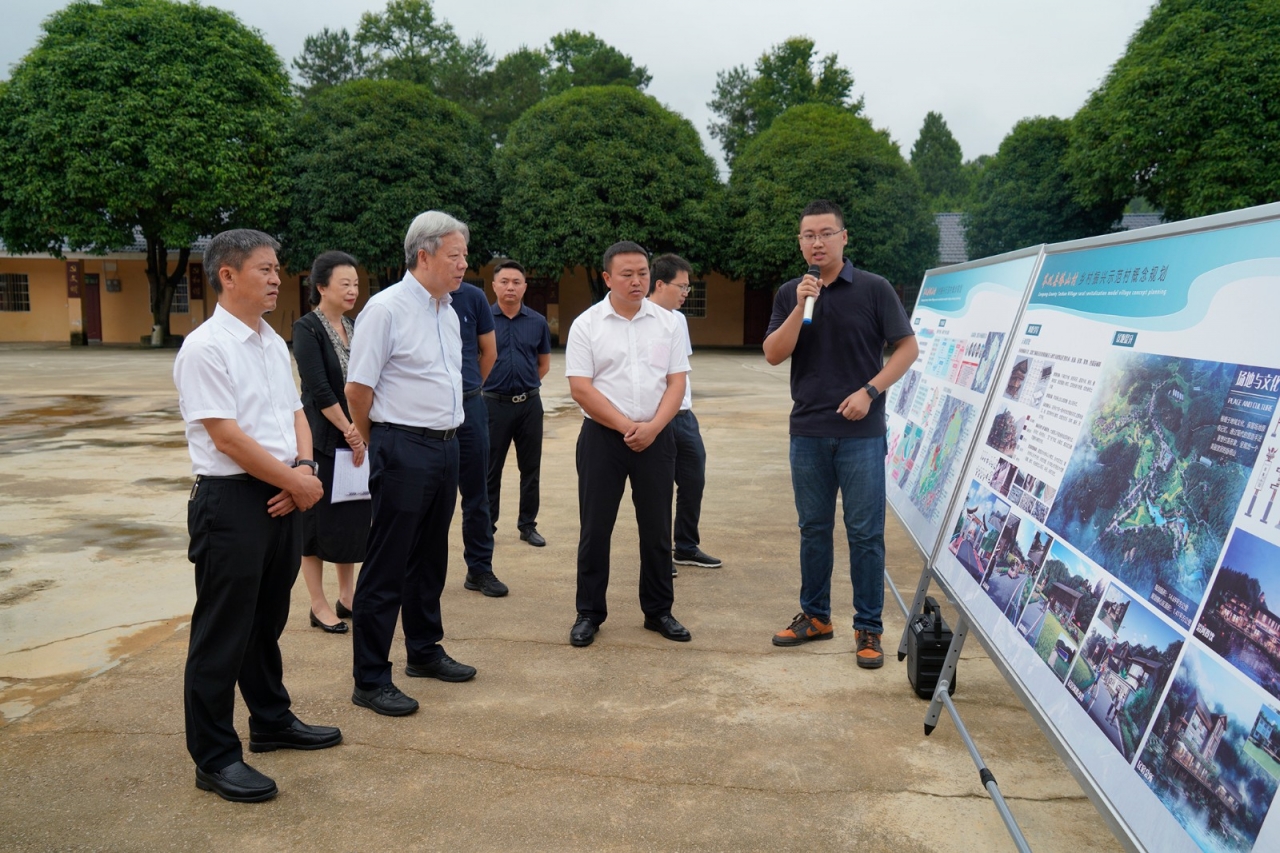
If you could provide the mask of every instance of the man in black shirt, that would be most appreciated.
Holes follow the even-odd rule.
[[[884,663],[881,647],[883,597],[886,425],[883,393],[913,365],[919,351],[904,308],[885,278],[855,268],[842,254],[848,239],[841,209],[833,201],[810,202],[801,215],[799,242],[805,261],[821,270],[818,278],[807,274],[780,287],[763,347],[767,362],[776,365],[791,357],[790,382],[794,405],[790,418],[790,462],[801,535],[801,613],[772,639],[775,645],[792,646],[832,637],[830,598],[836,494],[840,492],[850,553],[858,666],[875,669]],[[803,320],[806,299],[815,299],[811,325]],[[894,347],[887,363],[882,355],[886,342]]]

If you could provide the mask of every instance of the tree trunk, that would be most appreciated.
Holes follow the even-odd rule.
[[[190,251],[189,247],[182,247],[175,269],[171,275],[168,271],[167,247],[161,239],[145,234],[147,261],[146,271],[150,286],[152,319],[151,343],[152,347],[163,347],[169,334],[169,319],[173,296],[177,286],[186,272]]]
[[[604,281],[601,273],[591,266],[586,267],[586,268],[593,304],[598,302],[604,299],[608,292],[608,288]]]

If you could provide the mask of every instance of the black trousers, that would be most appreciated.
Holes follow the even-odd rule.
[[[478,394],[464,400],[464,422],[457,432],[459,459],[459,490],[461,494],[462,530],[464,557],[468,572],[474,574],[491,573],[494,544],[494,529],[490,516],[490,501],[487,484],[490,448],[490,437],[487,410],[483,398]]]
[[[698,421],[692,410],[681,410],[672,421],[671,427],[675,437],[676,454],[675,467],[676,502],[674,529],[674,546],[677,554],[690,554],[697,551],[700,543],[699,524],[701,507],[705,484],[706,450],[700,433]]]
[[[369,451],[372,516],[366,559],[358,578],[353,599],[353,675],[357,688],[370,689],[392,682],[390,651],[398,615],[403,625],[408,663],[431,663],[445,653],[439,644],[443,634],[439,600],[447,573],[449,529],[457,497],[459,456],[457,440],[433,439],[385,426],[373,426]]]
[[[184,680],[184,708],[188,751],[198,767],[213,773],[243,758],[241,743],[234,727],[234,694],[237,683],[250,714],[250,730],[269,732],[289,726],[296,718],[290,710],[291,700],[282,680],[282,661],[278,641],[288,620],[291,590],[299,570],[302,530],[298,511],[277,519],[268,515],[267,502],[280,489],[258,480],[203,479],[196,483],[188,504],[189,558],[195,567],[196,602],[191,621],[189,647]]]
[[[607,618],[606,596],[610,570],[611,538],[625,486],[630,482],[638,529],[640,558],[639,595],[642,612],[647,616],[669,615],[673,601],[671,538],[675,445],[672,428],[668,425],[648,448],[638,453],[627,447],[620,433],[585,418],[576,448],[581,529],[577,565],[577,611],[599,625]]]
[[[485,397],[489,422],[489,458],[488,481],[489,511],[492,528],[496,530],[499,513],[502,474],[509,448],[514,441],[520,480],[517,528],[521,530],[536,525],[540,504],[540,468],[543,438],[543,404],[540,396],[534,396],[519,404]]]

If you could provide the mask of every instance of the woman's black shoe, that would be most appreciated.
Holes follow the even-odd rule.
[[[336,634],[342,634],[348,632],[348,626],[346,622],[340,621],[333,625],[327,625],[321,622],[316,616],[313,611],[309,611],[311,627],[318,627],[327,633]]]
[[[353,612],[340,601],[338,601],[335,606],[335,612],[338,617],[344,619],[348,619],[353,617]]]

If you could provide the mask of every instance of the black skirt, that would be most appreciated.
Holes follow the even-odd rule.
[[[334,462],[334,456],[315,451],[315,460],[319,465],[318,475],[324,485],[324,496],[309,510],[303,513],[303,542],[302,555],[316,557],[324,561],[335,563],[362,563],[365,559],[371,516],[371,500],[360,500],[331,503]]]

